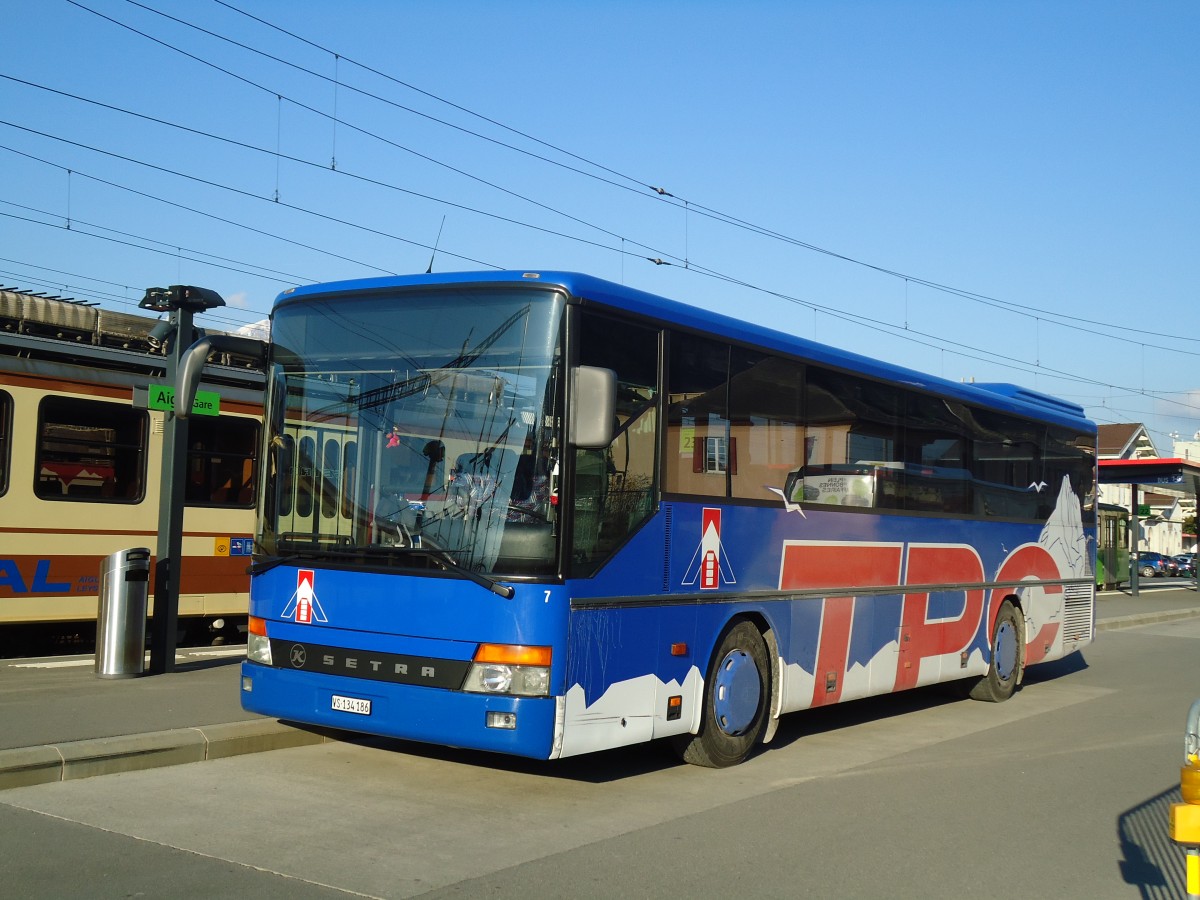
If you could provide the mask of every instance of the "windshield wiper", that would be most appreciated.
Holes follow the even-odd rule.
[[[261,574],[281,565],[298,560],[302,558],[299,554],[288,554],[290,555],[270,556],[266,557],[261,560],[251,563],[247,570],[251,575]]]
[[[498,581],[473,570],[455,561],[443,551],[432,550],[421,548],[406,548],[409,552],[422,555],[447,571],[457,574],[506,599],[511,599],[515,593],[515,589],[510,586],[502,585]]]

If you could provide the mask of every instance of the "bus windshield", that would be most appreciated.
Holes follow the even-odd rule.
[[[395,566],[451,568],[489,575],[539,574],[554,571],[556,530],[552,491],[560,443],[557,424],[562,295],[547,291],[458,286],[454,290],[326,295],[283,303],[275,311],[267,429],[271,465],[258,540],[265,555]]]

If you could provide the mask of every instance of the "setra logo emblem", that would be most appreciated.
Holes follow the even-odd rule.
[[[304,646],[299,644],[294,644],[290,651],[290,660],[291,664],[294,668],[301,669],[304,667],[306,660],[306,650]]]
[[[297,583],[296,590],[291,596],[282,614],[283,619],[292,618],[298,623],[309,624],[314,622],[327,623],[327,618],[315,592],[315,570],[301,569],[297,571]]]

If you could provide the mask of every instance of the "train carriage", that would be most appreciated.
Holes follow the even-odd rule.
[[[108,554],[131,547],[156,547],[162,476],[161,466],[165,413],[134,404],[134,393],[165,381],[164,347],[153,336],[156,318],[104,310],[57,298],[0,289],[0,653],[23,654],[36,646],[35,637],[57,633],[90,635],[97,615],[100,564]],[[257,488],[263,373],[248,362],[224,357],[209,361],[205,387],[220,394],[220,416],[191,419],[179,609],[181,628],[233,635],[246,618],[249,584],[247,566]]]

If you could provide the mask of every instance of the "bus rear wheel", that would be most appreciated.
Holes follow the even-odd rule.
[[[681,735],[673,740],[676,751],[684,761],[694,765],[717,768],[733,766],[745,760],[762,734],[768,713],[770,693],[770,664],[766,646],[758,630],[751,622],[742,620],[728,628],[713,655],[706,677],[701,725],[697,735]]]
[[[1020,617],[1017,609],[1010,601],[1004,600],[997,615],[992,642],[992,657],[988,673],[970,688],[969,695],[972,699],[990,702],[1001,702],[1011,697],[1017,686],[1024,659],[1024,643]]]

